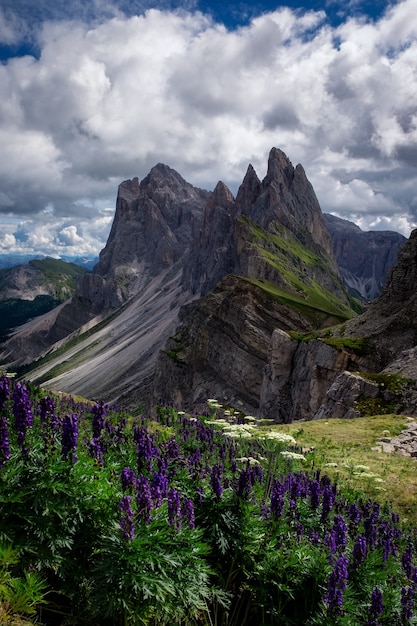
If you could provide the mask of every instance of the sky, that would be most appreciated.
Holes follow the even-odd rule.
[[[34,253],[55,256],[97,254],[104,247],[114,215],[118,184],[137,175],[142,180],[156,163],[166,163],[192,184],[212,191],[220,179],[236,193],[250,162],[261,179],[266,175],[268,153],[273,146],[283,150],[294,165],[301,162],[324,211],[352,221],[365,230],[396,230],[408,237],[417,220],[417,0],[314,0],[207,2],[197,0],[33,0],[0,0],[0,254]]]

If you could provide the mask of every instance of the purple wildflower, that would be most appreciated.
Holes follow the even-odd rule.
[[[412,546],[408,545],[405,551],[402,555],[401,560],[403,569],[408,578],[411,580],[413,572],[413,568],[414,569],[412,564],[413,556]]]
[[[26,435],[27,429],[32,427],[33,423],[33,415],[31,409],[31,404],[26,385],[17,382],[14,387],[13,394],[13,413],[15,420],[15,428],[18,436],[17,441],[18,445],[23,445]]]
[[[284,500],[285,486],[279,480],[275,480],[272,487],[271,498],[271,512],[272,516],[276,519],[280,518],[282,515],[284,504]]]
[[[119,507],[122,513],[122,516],[120,520],[120,524],[122,531],[122,535],[124,539],[129,540],[134,539],[135,535],[134,518],[134,514],[133,510],[131,506],[131,500],[130,496],[123,496],[121,501]]]
[[[144,519],[146,523],[150,523],[152,516],[151,516],[153,505],[151,490],[148,478],[142,475],[137,478],[136,483],[136,496],[138,511],[139,516]]]
[[[3,373],[0,377],[0,410],[1,412],[4,408],[8,399],[9,399],[10,386],[10,382],[8,376],[4,374]]]
[[[8,423],[5,416],[0,416],[0,470],[2,469],[4,462],[8,461],[10,457],[10,446],[8,426]]]
[[[333,507],[335,500],[335,495],[332,487],[330,483],[326,483],[324,487],[322,498],[322,507],[321,520],[322,522],[326,520],[329,514]]]
[[[67,458],[69,454],[73,463],[77,461],[76,451],[78,442],[78,416],[75,414],[66,414],[63,420],[62,429],[62,446],[61,451],[63,458]]]
[[[337,614],[341,614],[341,608],[343,604],[343,592],[346,588],[346,582],[348,578],[348,558],[342,554],[338,559],[329,577],[328,584],[327,593],[323,598],[327,605],[329,612],[333,612]]]
[[[191,529],[195,529],[195,524],[194,507],[193,500],[189,498],[185,498],[181,506],[181,513],[182,517],[186,519]]]
[[[133,486],[135,483],[135,474],[133,470],[129,467],[126,467],[122,470],[121,475],[121,479],[122,489],[123,491],[127,491],[129,487]]]
[[[310,502],[311,506],[313,509],[317,509],[319,507],[320,503],[321,487],[319,481],[311,481],[310,486]]]
[[[92,426],[93,434],[93,439],[97,439],[99,438],[104,427],[105,416],[107,412],[107,405],[101,401],[95,405],[92,410],[93,416]]]
[[[252,472],[249,463],[245,468],[240,471],[238,481],[237,488],[236,492],[239,497],[245,500],[249,497],[252,485]]]
[[[335,545],[337,550],[342,550],[345,548],[347,540],[347,528],[344,517],[340,514],[336,514],[334,518],[334,524],[331,532],[334,536]]]
[[[168,479],[165,474],[159,472],[155,472],[152,477],[151,490],[151,495],[156,507],[161,506],[163,498],[167,497],[168,491]]]
[[[353,560],[355,565],[358,566],[365,560],[367,552],[367,545],[366,538],[362,536],[358,536],[354,545],[352,553]]]
[[[414,593],[412,587],[401,588],[401,598],[402,616],[403,620],[407,622],[413,617],[414,599]]]
[[[371,604],[368,615],[370,616],[365,626],[378,626],[378,618],[382,615],[383,611],[383,596],[381,591],[376,587],[373,591],[371,595]]]
[[[211,471],[210,482],[212,489],[217,499],[221,499],[223,489],[221,481],[223,472],[223,464],[214,464]]]
[[[175,526],[177,529],[181,529],[181,503],[180,492],[175,489],[176,488],[171,488],[168,493],[168,520],[171,526]]]

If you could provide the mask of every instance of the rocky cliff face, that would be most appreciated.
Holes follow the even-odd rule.
[[[351,320],[346,326],[346,335],[367,337],[374,348],[375,367],[383,368],[399,357],[400,353],[417,345],[417,230],[414,230],[405,244],[399,252],[397,264],[389,272],[386,283],[379,298],[369,304],[365,312],[355,320]]]
[[[235,200],[225,184],[219,183],[207,205],[197,249],[192,249],[184,276],[184,284],[194,293],[201,293],[202,297],[181,311],[179,325],[159,357],[156,368],[153,399],[168,398],[185,408],[202,408],[207,398],[216,397],[229,404],[236,404],[248,411],[285,421],[292,419],[293,411],[281,392],[276,403],[271,385],[266,382],[264,369],[270,366],[271,340],[276,327],[288,331],[306,331],[332,324],[353,315],[332,254],[332,247],[315,194],[301,166],[294,168],[288,158],[279,150],[273,148],[269,157],[267,177],[261,182],[250,165]],[[282,354],[271,357],[280,360]]]
[[[400,248],[405,244],[406,238],[401,234],[390,231],[373,231],[365,232],[353,223],[328,214],[324,214],[326,226],[332,240],[334,253],[338,264],[342,279],[352,294],[357,296],[366,301],[371,301],[380,295],[382,288],[386,281],[389,270],[396,264]]]

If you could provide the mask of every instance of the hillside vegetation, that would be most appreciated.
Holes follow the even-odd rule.
[[[392,488],[390,457],[386,456],[378,474],[390,489],[385,492],[375,490],[376,476],[362,462],[371,459],[372,444],[386,425],[398,433],[405,418],[386,416],[356,423],[300,424],[278,427],[208,400],[206,415],[195,416],[160,406],[153,419],[122,414],[102,403],[79,401],[66,396],[46,395],[40,388],[0,376],[0,616],[3,623],[19,623],[18,617],[34,615],[38,623],[113,626],[131,624],[245,626],[379,624],[383,626],[414,624],[414,591],[417,574],[414,503],[408,507],[408,522],[399,518],[397,505],[402,503]],[[344,473],[335,474],[335,454]]]

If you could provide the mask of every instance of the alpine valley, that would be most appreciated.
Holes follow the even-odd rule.
[[[271,149],[266,176],[261,182],[251,164],[235,197],[221,181],[211,193],[194,187],[167,165],[157,164],[143,180],[127,180],[119,186],[115,217],[109,238],[92,272],[81,273],[73,296],[52,310],[19,327],[0,347],[1,366],[44,387],[151,412],[158,403],[171,403],[183,410],[204,410],[208,397],[250,414],[280,422],[328,417],[349,417],[387,411],[404,411],[417,416],[417,295],[417,230],[407,240],[395,233],[365,233],[345,220],[323,215],[313,189],[301,165],[294,167],[281,149]]]

